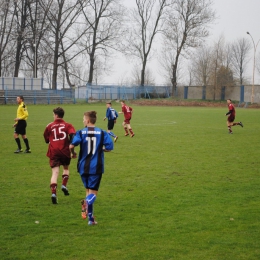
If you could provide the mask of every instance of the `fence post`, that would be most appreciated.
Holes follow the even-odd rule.
[[[184,89],[184,99],[188,99],[188,86],[185,86]]]
[[[202,100],[205,100],[206,98],[206,86],[203,86],[202,89]]]
[[[241,85],[240,88],[240,103],[243,103],[244,101],[244,85]]]

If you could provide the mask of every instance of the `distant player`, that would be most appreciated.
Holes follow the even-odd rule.
[[[18,96],[17,99],[18,107],[17,111],[17,115],[15,119],[14,118],[15,124],[12,126],[15,127],[14,136],[14,138],[18,146],[18,149],[13,153],[19,153],[23,152],[21,145],[20,139],[19,138],[19,134],[21,135],[24,142],[26,146],[26,151],[25,149],[24,153],[31,153],[31,152],[28,139],[26,135],[27,120],[29,115],[28,112],[27,108],[24,102],[24,97],[22,96]]]
[[[108,134],[114,138],[114,142],[116,142],[118,138],[119,137],[115,135],[111,130],[113,130],[114,126],[114,124],[115,124],[118,117],[118,114],[116,110],[112,108],[112,106],[111,102],[107,102],[106,105],[107,109],[106,111],[106,115],[103,120],[105,121],[107,117],[108,121],[107,129]]]
[[[134,137],[135,134],[134,133],[132,130],[130,123],[131,117],[132,119],[133,109],[131,107],[126,105],[125,102],[126,101],[121,100],[122,112],[118,112],[121,114],[124,114],[124,119],[125,117],[123,124],[122,124],[125,131],[125,136],[128,136],[129,135],[128,131],[129,129],[130,135],[131,133],[130,137]]]
[[[84,128],[76,133],[70,146],[70,150],[73,158],[75,155],[74,147],[80,145],[80,150],[79,154],[77,167],[83,183],[86,189],[86,198],[82,202],[82,218],[84,219],[88,216],[88,225],[94,225],[98,223],[94,220],[93,211],[93,205],[96,199],[104,170],[104,151],[107,152],[113,150],[113,142],[107,132],[99,128],[95,127],[97,117],[95,111],[89,111],[84,113],[83,120]]]
[[[48,124],[44,132],[44,136],[45,142],[49,144],[47,154],[49,158],[49,163],[52,170],[52,175],[50,183],[51,194],[51,199],[53,204],[57,204],[57,183],[59,174],[60,166],[63,165],[62,184],[61,188],[65,196],[69,195],[69,192],[67,188],[67,184],[69,177],[69,167],[71,159],[69,145],[72,139],[76,132],[74,128],[71,124],[64,121],[63,119],[65,112],[61,107],[56,107],[58,108],[53,109],[53,113],[54,121]]]
[[[231,99],[227,99],[228,109],[230,110],[224,115],[228,116],[227,121],[227,126],[230,134],[233,134],[231,127],[232,126],[240,125],[242,128],[243,126],[242,122],[240,122],[234,123],[236,113],[235,112],[235,108],[233,104],[232,103]]]

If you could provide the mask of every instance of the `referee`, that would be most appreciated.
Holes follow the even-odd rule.
[[[18,107],[17,112],[17,116],[14,120],[15,122],[16,123],[12,126],[15,127],[14,136],[14,138],[18,146],[18,149],[13,153],[19,153],[23,152],[23,149],[21,147],[21,143],[19,138],[19,134],[21,135],[23,139],[26,146],[26,151],[25,149],[24,153],[31,153],[29,142],[26,136],[26,129],[27,123],[26,121],[28,117],[28,113],[26,105],[24,104],[24,100],[23,96],[18,96],[17,99]]]

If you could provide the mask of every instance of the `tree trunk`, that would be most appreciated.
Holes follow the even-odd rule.
[[[94,52],[93,50],[95,49],[92,49],[92,53],[88,56],[90,56],[90,68],[89,75],[88,84],[92,84],[93,83],[94,67],[95,60],[94,56]]]

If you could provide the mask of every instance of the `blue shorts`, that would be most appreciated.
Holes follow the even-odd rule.
[[[81,177],[83,183],[86,189],[89,189],[98,191],[102,177],[102,174],[82,174]]]

